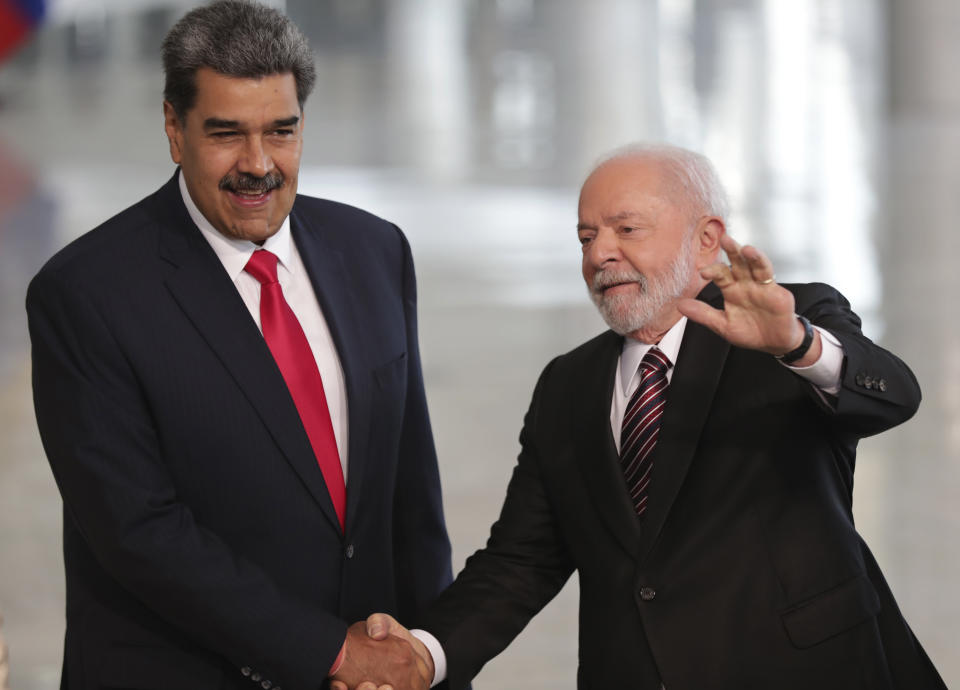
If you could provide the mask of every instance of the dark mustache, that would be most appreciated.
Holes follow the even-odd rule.
[[[283,175],[277,172],[271,172],[259,177],[246,173],[241,173],[237,175],[228,175],[222,178],[219,184],[219,188],[237,193],[250,193],[263,194],[282,187],[284,180]]]

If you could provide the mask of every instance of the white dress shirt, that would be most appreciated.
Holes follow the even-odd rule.
[[[261,248],[270,251],[278,257],[278,279],[285,299],[301,325],[317,364],[322,379],[345,482],[348,474],[348,420],[345,378],[332,336],[317,299],[313,287],[291,233],[289,217],[285,218],[279,230],[265,241],[261,247],[250,241],[230,238],[217,231],[198,209],[191,198],[182,173],[179,177],[180,191],[189,214],[218,257],[258,327],[262,331],[260,320],[260,283],[251,275],[245,272],[244,268],[254,251]]]
[[[625,337],[617,368],[611,406],[611,428],[618,453],[620,449],[620,441],[622,422],[629,400],[640,384],[639,366],[644,356],[653,345]],[[825,394],[836,395],[839,391],[843,357],[842,347],[834,335],[819,327],[814,326],[821,334],[822,351],[818,360],[809,366],[803,367],[784,366],[810,382],[821,397]],[[666,332],[657,346],[667,356],[672,366],[676,363],[682,339],[688,319],[684,316]],[[674,365],[666,372],[668,383],[672,380]]]
[[[628,402],[640,384],[639,366],[644,356],[653,345],[625,337],[618,364],[612,396],[610,420],[614,440],[619,454],[622,422]],[[839,392],[843,357],[842,344],[830,333],[816,326],[821,335],[822,351],[818,361],[807,367],[785,366],[810,382],[822,398],[824,393],[834,395]],[[680,347],[687,322],[687,317],[682,317],[661,339],[657,346],[672,363],[666,374],[669,383],[672,378]],[[435,672],[432,687],[446,679],[446,661],[445,654],[438,640],[429,632],[417,629],[411,631],[429,650],[434,660]]]

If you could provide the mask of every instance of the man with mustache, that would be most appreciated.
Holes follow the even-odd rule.
[[[425,687],[423,663],[404,640],[389,641],[389,654],[364,659],[363,649],[373,644],[355,621],[384,609],[406,622],[452,580],[435,451],[427,411],[417,342],[415,281],[409,245],[397,227],[356,208],[296,194],[306,100],[315,79],[312,53],[300,31],[279,12],[251,2],[221,1],[191,11],[172,28],[163,43],[165,129],[177,171],[164,187],[61,250],[34,278],[26,298],[33,349],[35,407],[42,440],[63,498],[67,620],[62,686],[73,688],[156,688],[317,689],[332,675],[352,682],[388,671],[400,688]]]
[[[388,616],[371,616],[367,630],[378,639],[389,633],[409,639],[453,690],[461,688],[550,601],[576,569],[581,587],[578,688],[764,690],[941,689],[945,686],[902,616],[873,556],[855,530],[851,511],[856,441],[909,419],[921,401],[917,382],[905,364],[861,334],[860,321],[840,294],[824,284],[778,285],[770,261],[756,248],[738,245],[726,232],[726,199],[712,166],[703,156],[668,146],[617,151],[590,174],[580,192],[578,232],[588,290],[611,330],[550,362],[539,379],[521,434],[521,450],[502,509],[485,548],[472,556],[452,586],[422,615],[418,641]],[[730,264],[717,261],[722,248]]]

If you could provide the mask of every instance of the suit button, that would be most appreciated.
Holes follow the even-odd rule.
[[[353,558],[355,551],[354,544],[350,544],[346,546],[345,553],[346,558],[351,559]]]
[[[655,598],[656,594],[655,588],[647,587],[642,587],[639,592],[640,598],[644,601],[651,601]]]
[[[251,676],[251,680],[255,682],[256,682],[260,681],[262,676],[258,673],[253,673]]]
[[[252,671],[250,667],[244,667],[241,669],[241,673],[245,676],[250,676],[250,675]]]
[[[863,386],[864,384],[865,378],[863,374],[862,373],[858,373],[855,378],[855,381],[858,386]]]
[[[878,389],[882,392],[885,392],[887,389],[887,385],[885,379],[881,378],[878,383],[877,385]]]
[[[261,684],[261,688],[263,688],[263,690],[269,690],[272,686],[272,682],[268,680],[264,680]]]
[[[871,389],[873,385],[873,379],[869,376],[865,376],[863,385],[868,389]]]

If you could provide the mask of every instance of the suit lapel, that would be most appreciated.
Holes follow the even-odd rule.
[[[582,475],[592,499],[592,503],[608,527],[629,554],[635,555],[641,534],[640,524],[629,496],[612,433],[610,418],[611,403],[618,362],[622,348],[623,338],[610,331],[600,339],[599,350],[586,355],[590,363],[583,368],[584,376],[572,386],[575,403],[571,423],[574,429],[576,452]]]
[[[688,320],[669,389],[658,442],[654,452],[649,505],[642,521],[642,533],[639,546],[640,557],[645,558],[655,544],[685,478],[697,447],[702,429],[706,421],[730,345],[704,326]],[[719,290],[711,282],[697,297],[717,308],[722,308],[722,297]]]
[[[347,495],[346,521],[348,529],[357,513],[365,473],[368,442],[371,424],[371,373],[365,363],[364,335],[359,317],[364,311],[349,288],[351,279],[345,267],[342,251],[329,242],[330,235],[317,220],[297,212],[295,205],[290,217],[293,237],[309,275],[324,316],[334,341],[344,374],[347,399],[349,425]]]
[[[200,334],[216,354],[263,421],[267,430],[333,525],[339,529],[339,523],[306,433],[282,376],[250,314],[215,253],[192,222],[183,204],[176,176],[158,193],[156,209],[161,221],[160,254],[174,269],[166,279],[167,288]]]

